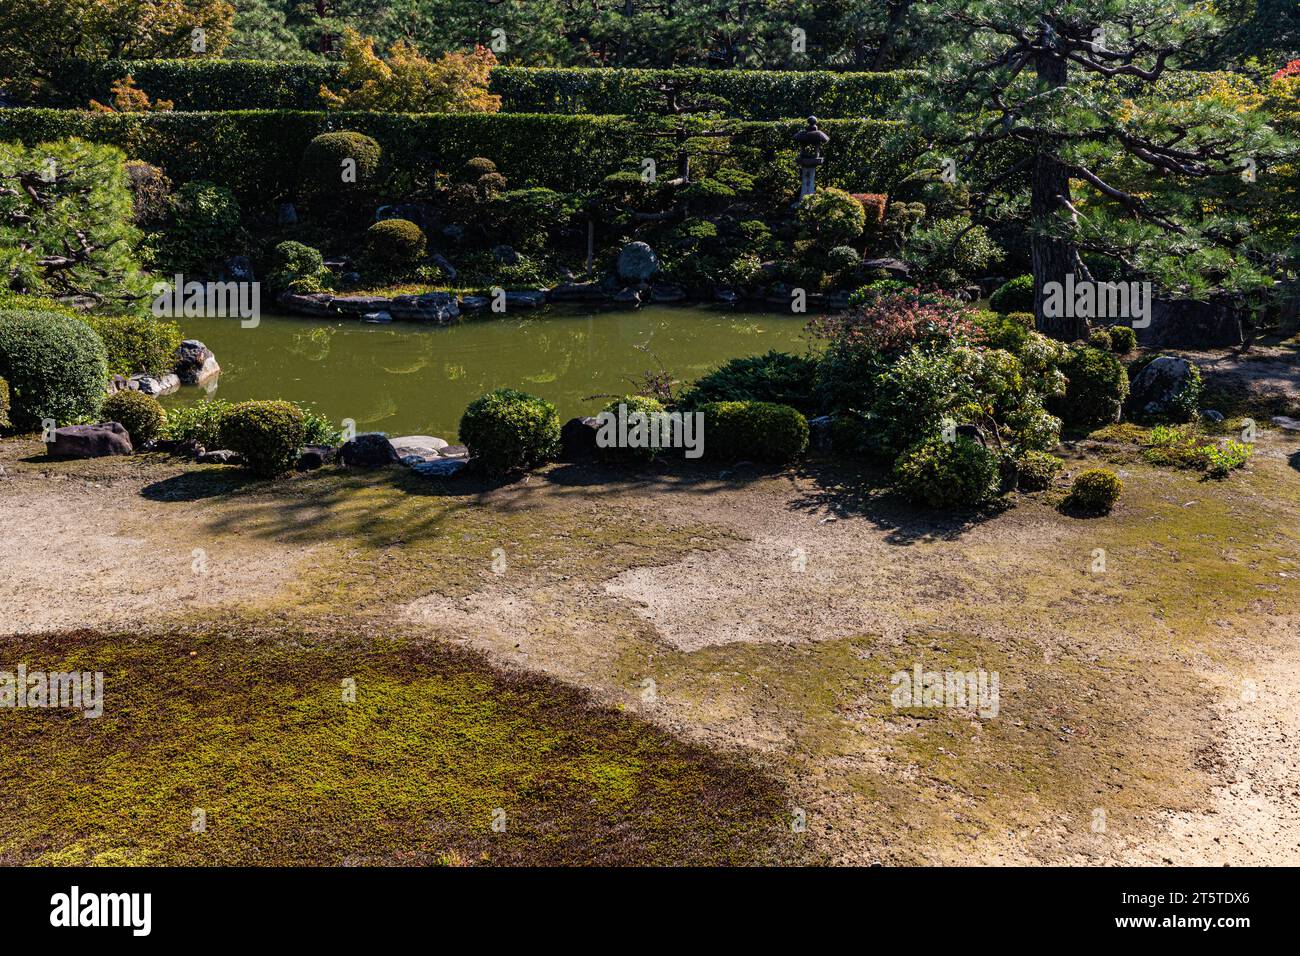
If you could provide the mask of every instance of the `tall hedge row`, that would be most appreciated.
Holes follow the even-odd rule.
[[[678,70],[498,67],[491,73],[491,90],[502,97],[502,112],[629,114],[649,107],[644,91],[668,79],[689,79],[699,93],[721,96],[730,103],[729,115],[742,119],[761,120],[800,117],[813,113],[825,118],[887,118],[895,114],[898,102],[921,77],[918,71],[862,73],[682,69]],[[113,82],[129,73],[151,98],[172,100],[179,110],[320,109],[319,86],[337,81],[339,66],[333,63],[186,59],[129,61],[69,62],[60,77],[61,98],[51,106],[84,107],[92,98],[106,102]]]
[[[628,118],[596,115],[327,113],[300,111],[263,111],[112,113],[45,109],[0,109],[0,140],[15,139],[31,144],[71,137],[120,146],[129,156],[161,167],[174,181],[207,180],[230,187],[243,202],[266,202],[292,195],[303,150],[316,134],[333,130],[357,130],[377,140],[383,149],[383,164],[389,169],[459,169],[470,157],[488,156],[511,182],[574,191],[595,188],[625,157],[648,155],[668,164],[673,147],[667,139],[645,140]],[[832,138],[819,182],[858,192],[887,192],[908,172],[916,149],[915,138],[899,123],[881,120],[829,120],[822,125]],[[799,120],[740,123],[736,143],[772,151],[792,149]]]

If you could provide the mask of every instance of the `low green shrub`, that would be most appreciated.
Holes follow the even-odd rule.
[[[995,311],[1001,313],[1016,313],[1025,312],[1032,313],[1034,308],[1034,280],[1032,275],[1024,275],[1012,279],[995,290],[990,297],[990,307]]]
[[[681,405],[687,409],[694,409],[711,402],[728,401],[758,401],[788,405],[806,413],[814,411],[817,403],[813,393],[818,364],[816,359],[773,350],[763,355],[734,359],[714,369],[696,381],[683,395]]]
[[[1063,460],[1047,452],[1035,451],[1027,451],[1017,460],[1017,484],[1021,491],[1040,491],[1049,488],[1064,464]]]
[[[501,474],[538,465],[554,457],[559,451],[560,423],[555,405],[542,399],[514,389],[503,388],[495,390],[470,403],[460,420],[459,435],[478,467],[490,474]]]
[[[1105,351],[1115,351],[1112,336],[1110,330],[1106,328],[1098,328],[1092,330],[1089,335],[1087,341],[1089,346]]]
[[[893,466],[893,480],[899,491],[910,500],[933,508],[944,509],[971,507],[987,500],[994,494],[999,480],[998,457],[980,443],[960,434],[951,442],[936,434],[908,448],[899,457]]]
[[[399,274],[411,269],[424,258],[427,248],[426,238],[417,224],[404,219],[390,219],[375,223],[367,229],[364,240],[365,262],[368,269],[380,274]]]
[[[613,400],[602,411],[618,417],[620,404],[625,406],[625,414],[629,433],[635,427],[638,420],[632,416],[644,416],[648,426],[651,420],[649,416],[664,413],[665,406],[655,398],[639,395],[630,395]],[[625,448],[613,447],[601,449],[602,456],[610,460],[618,460],[651,461],[660,455],[661,449],[647,446]]]
[[[1136,347],[1137,342],[1135,330],[1128,326],[1116,325],[1109,328],[1112,350],[1119,355],[1125,355],[1131,353]]]
[[[1123,365],[1113,353],[1088,346],[1070,347],[1060,367],[1067,380],[1066,394],[1048,401],[1050,410],[1068,424],[1084,427],[1098,427],[1118,420],[1129,389],[1129,377]]]
[[[152,396],[130,389],[124,389],[108,397],[103,404],[100,415],[102,421],[119,423],[128,431],[133,445],[137,449],[159,437],[166,422],[167,415],[162,405]]]
[[[757,401],[722,401],[705,404],[699,410],[704,414],[704,448],[706,456],[723,461],[746,459],[781,464],[802,456],[807,449],[809,434],[807,419],[796,409],[787,405]]]
[[[278,243],[272,251],[269,271],[266,282],[269,288],[276,294],[284,291],[303,292],[316,292],[326,287],[331,277],[329,270],[325,267],[322,252],[303,243],[291,240]]]
[[[221,417],[219,423],[219,445],[242,456],[247,468],[260,477],[274,477],[291,469],[305,440],[304,415],[296,405],[285,401],[245,401],[231,407]]]
[[[157,376],[171,371],[175,363],[175,353],[182,340],[182,332],[176,323],[159,320],[147,314],[114,316],[86,315],[83,320],[98,334],[106,347],[109,375],[129,376],[139,373]]]
[[[1122,481],[1111,471],[1104,469],[1090,469],[1081,473],[1074,479],[1067,502],[1080,511],[1091,514],[1108,514],[1121,495],[1123,486]]]
[[[160,436],[168,440],[180,442],[192,441],[208,450],[217,450],[220,442],[220,420],[230,408],[230,403],[222,400],[208,400],[194,405],[171,408]]]
[[[10,402],[10,391],[8,383],[5,379],[0,378],[0,429],[8,428],[11,424],[9,416]]]
[[[862,204],[846,191],[830,187],[820,189],[800,202],[797,211],[802,236],[826,249],[850,243],[862,235],[865,225],[865,214]]]
[[[0,376],[9,382],[11,408],[9,414],[13,427],[21,429],[37,429],[46,417],[64,425],[93,417],[98,413],[105,397],[108,378],[107,357],[103,342],[86,323],[63,314],[43,311],[0,310]]]
[[[1219,479],[1225,478],[1231,470],[1243,467],[1253,452],[1253,446],[1230,438],[1221,445],[1211,444],[1204,447],[1204,453],[1206,461],[1206,473],[1208,477]]]
[[[1000,349],[1019,355],[1034,328],[1032,313],[1002,313],[994,311],[981,310],[971,313],[970,319],[983,333],[983,344],[992,349]],[[1024,321],[1026,314],[1030,320],[1027,326]]]

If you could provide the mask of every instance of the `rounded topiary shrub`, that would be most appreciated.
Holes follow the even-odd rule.
[[[292,403],[284,401],[244,401],[233,406],[221,417],[218,430],[220,445],[241,455],[248,469],[261,477],[273,477],[289,470],[294,464],[305,439],[304,416],[302,410]]]
[[[652,446],[663,442],[651,442],[652,429],[658,429],[658,424],[654,416],[661,415],[665,410],[663,404],[655,398],[638,395],[630,395],[613,400],[603,409],[602,415],[613,415],[616,429],[621,405],[629,440],[628,447],[613,446],[600,449],[602,456],[612,460],[651,461],[664,449]]]
[[[54,312],[14,310],[0,312],[0,377],[9,382],[11,407],[9,416],[14,428],[36,430],[47,417],[62,425],[97,416],[105,397],[108,374],[106,349],[102,341],[85,322]]]
[[[466,177],[471,181],[476,180],[485,175],[497,173],[498,171],[496,164],[490,159],[483,157],[473,157],[466,162],[465,167]]]
[[[1113,353],[1088,346],[1077,346],[1069,349],[1060,369],[1067,379],[1066,394],[1049,400],[1050,410],[1068,424],[1091,428],[1118,421],[1125,400],[1129,391],[1128,375],[1123,365]]]
[[[560,439],[560,421],[555,405],[540,398],[512,389],[498,389],[470,403],[460,420],[459,435],[478,467],[489,473],[500,474],[541,464],[558,454]]]
[[[827,249],[848,244],[862,235],[865,227],[866,217],[862,204],[846,191],[832,187],[820,189],[800,202],[797,211],[802,236]]]
[[[1034,281],[1032,275],[1024,275],[1013,279],[1005,283],[990,295],[990,307],[995,311],[1003,314],[1025,312],[1032,313],[1034,306]]]
[[[830,250],[827,256],[827,270],[837,275],[852,273],[863,261],[861,256],[852,246],[836,246]]]
[[[1111,510],[1119,498],[1123,487],[1121,480],[1111,471],[1104,469],[1092,469],[1083,472],[1074,479],[1069,496],[1066,503],[1078,511],[1091,514],[1106,514]]]
[[[162,405],[154,397],[134,390],[126,389],[109,396],[104,402],[100,416],[103,421],[120,423],[130,435],[132,444],[137,448],[158,438],[166,423],[166,413]]]
[[[1114,351],[1112,338],[1110,330],[1106,328],[1098,328],[1092,330],[1089,335],[1087,341],[1089,346],[1106,351]]]
[[[314,292],[319,290],[330,275],[325,266],[322,253],[318,250],[300,242],[290,240],[278,243],[273,249],[270,262],[270,271],[267,277],[267,286],[276,291]]]
[[[416,223],[401,219],[390,219],[373,224],[365,233],[365,260],[368,267],[379,272],[392,272],[411,268],[424,258],[427,249],[425,236]]]
[[[1136,332],[1129,326],[1116,325],[1109,328],[1112,351],[1119,355],[1125,355],[1130,353],[1137,347]]]
[[[910,500],[934,508],[948,509],[974,506],[990,498],[998,485],[1000,477],[997,456],[980,443],[960,434],[952,441],[945,441],[940,434],[907,448],[894,463],[893,478],[897,489]]]
[[[1040,491],[1049,488],[1063,466],[1063,460],[1047,452],[1035,451],[1027,451],[1017,461],[1017,485],[1021,491]]]
[[[373,139],[356,131],[339,131],[318,135],[309,142],[302,157],[300,171],[304,191],[310,197],[321,198],[355,187],[364,187],[372,183],[377,174],[382,154],[381,146]],[[355,162],[355,182],[348,182],[343,173],[352,166],[344,164],[348,160]]]
[[[808,447],[809,431],[806,418],[795,408],[777,403],[750,401],[712,402],[699,408],[704,416],[703,450],[705,455],[717,460],[730,461],[745,459],[781,464],[802,456]]]

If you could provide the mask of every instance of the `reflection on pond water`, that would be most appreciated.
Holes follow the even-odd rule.
[[[688,382],[730,358],[762,353],[771,349],[802,352],[809,347],[803,316],[718,312],[700,308],[651,307],[634,312],[580,313],[534,313],[527,316],[472,320],[444,328],[406,324],[370,325],[351,320],[330,321],[264,315],[258,327],[246,330],[234,319],[180,318],[185,337],[203,340],[216,354],[223,371],[212,397],[234,401],[256,398],[283,398],[310,404],[333,421],[354,418],[359,430],[432,434],[452,439],[465,406],[477,396],[501,386],[521,388],[555,402],[562,418],[596,412],[606,401],[592,396],[625,393],[643,373],[663,365],[674,378]],[[200,389],[186,388],[164,400],[167,405],[190,404],[207,398]]]

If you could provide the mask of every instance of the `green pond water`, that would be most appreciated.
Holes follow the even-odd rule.
[[[212,393],[190,386],[163,400],[167,406],[186,405],[212,398],[227,400],[282,398],[309,404],[335,422],[354,418],[359,431],[436,435],[454,441],[460,416],[468,402],[497,387],[515,387],[555,402],[562,419],[598,411],[608,400],[594,396],[626,393],[643,372],[663,366],[676,380],[691,381],[726,360],[776,349],[803,353],[809,345],[803,316],[722,312],[701,308],[648,307],[634,312],[561,312],[550,310],[519,316],[470,319],[446,328],[402,323],[372,325],[353,320],[327,320],[264,315],[256,328],[243,329],[237,319],[178,318],[185,337],[200,339],[214,352],[223,370]]]

